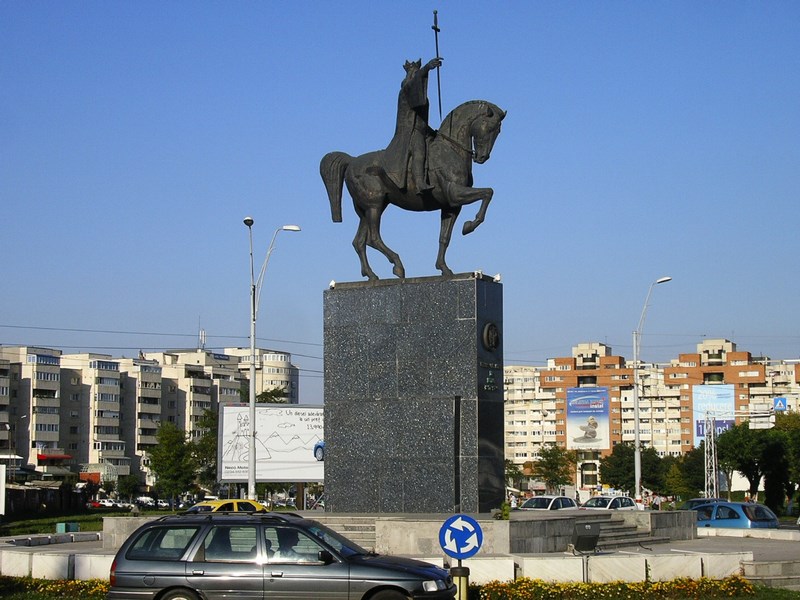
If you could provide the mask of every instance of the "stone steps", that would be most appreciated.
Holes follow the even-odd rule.
[[[376,542],[375,518],[352,516],[341,516],[325,514],[314,514],[308,516],[334,530],[366,549],[370,550],[375,548]]]
[[[652,544],[668,543],[671,538],[664,536],[652,536],[650,531],[626,524],[622,518],[611,515],[599,515],[591,519],[577,521],[578,524],[583,523],[599,522],[600,528],[597,548],[601,550],[607,550],[633,546],[647,547]]]
[[[761,585],[792,590],[800,590],[800,562],[794,561],[779,561],[763,562],[752,561],[743,563],[744,577],[750,581]]]

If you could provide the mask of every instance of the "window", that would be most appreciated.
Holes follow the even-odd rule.
[[[740,515],[733,509],[727,506],[718,506],[716,518],[718,520],[732,520],[739,519]]]
[[[39,381],[60,381],[60,373],[47,372],[37,371],[35,374],[35,379]]]
[[[217,526],[210,529],[204,540],[200,551],[202,555],[195,556],[195,560],[203,560],[207,562],[231,562],[252,561],[256,558],[257,548],[257,529],[253,526]]]
[[[174,560],[182,557],[200,527],[191,527],[172,526],[148,529],[131,547],[126,558],[133,560]]]
[[[119,364],[115,362],[98,360],[96,361],[89,361],[89,368],[93,369],[102,370],[115,371],[119,371]]]
[[[319,552],[324,549],[314,540],[301,531],[288,527],[266,527],[265,532],[265,538],[268,550],[267,554],[271,563],[282,562],[318,562]]]

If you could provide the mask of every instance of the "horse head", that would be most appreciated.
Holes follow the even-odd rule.
[[[485,163],[489,158],[494,144],[501,129],[501,123],[507,113],[492,103],[482,101],[477,104],[477,113],[471,124],[470,133],[472,140],[472,146],[474,150],[474,161],[479,164]]]

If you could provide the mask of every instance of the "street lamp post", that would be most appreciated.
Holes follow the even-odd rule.
[[[633,400],[634,422],[634,442],[635,446],[634,461],[635,485],[635,498],[637,502],[641,502],[641,458],[640,435],[639,394],[639,379],[638,381],[640,340],[648,306],[649,299],[653,289],[657,285],[671,281],[672,277],[666,276],[658,279],[650,284],[646,298],[637,328],[633,333]]]
[[[263,284],[266,269],[279,231],[291,231],[296,232],[302,229],[296,225],[284,225],[275,230],[257,279],[255,276],[253,246],[252,227],[254,223],[253,217],[248,216],[242,222],[248,227],[249,237],[250,277],[250,354],[249,383],[249,423],[250,429],[248,439],[248,500],[256,500],[256,431],[255,427],[256,413],[256,395],[255,388],[256,366],[256,325],[261,288]]]

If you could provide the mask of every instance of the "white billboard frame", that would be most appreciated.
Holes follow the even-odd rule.
[[[317,460],[315,450],[318,444],[323,443],[324,429],[323,407],[315,405],[257,403],[256,408],[256,482],[324,482],[324,461]],[[248,481],[248,465],[250,425],[248,404],[220,404],[218,438],[218,480],[222,483],[243,483]]]

